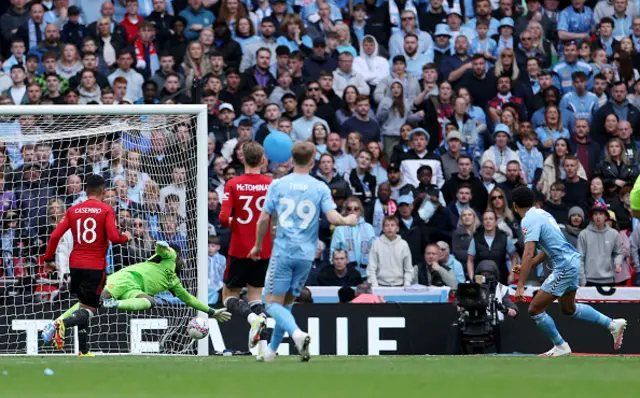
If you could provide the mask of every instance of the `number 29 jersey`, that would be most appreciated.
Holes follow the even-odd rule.
[[[229,256],[237,258],[246,258],[255,244],[257,222],[263,209],[268,189],[272,181],[269,177],[258,174],[243,174],[226,182],[223,197],[221,203],[221,209],[219,218],[222,226],[226,228],[231,227],[231,239],[229,251]],[[271,233],[268,229],[264,238],[260,257],[267,260],[271,255],[272,248]]]
[[[293,173],[274,181],[270,188],[265,202],[264,209],[269,214],[277,213],[277,230],[274,245],[275,254],[293,259],[310,261],[314,260],[318,244],[319,222],[321,212],[325,213],[336,208],[329,187],[324,183],[306,174],[299,174]]]

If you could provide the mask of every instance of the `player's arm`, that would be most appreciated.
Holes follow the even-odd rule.
[[[126,243],[129,239],[129,235],[126,233],[120,234],[117,228],[116,223],[115,214],[111,208],[109,208],[106,213],[105,218],[107,238],[114,244],[122,244]]]
[[[182,285],[176,276],[176,281],[170,289],[172,293],[190,307],[205,313],[212,317],[220,322],[228,321],[231,317],[231,314],[224,308],[217,310],[211,308],[206,304],[199,300],[188,292]]]
[[[48,271],[55,271],[55,266],[54,262],[55,258],[55,253],[60,240],[64,234],[70,228],[69,217],[66,213],[62,220],[56,227],[52,233],[48,243],[44,258],[45,266]]]
[[[221,203],[221,208],[219,218],[221,225],[225,228],[230,228],[231,221],[232,217],[232,213],[234,206],[234,198],[233,191],[231,188],[231,184],[225,184],[223,197]]]
[[[335,208],[326,212],[327,219],[332,225],[341,226],[354,226],[357,224],[358,218],[354,213],[350,215],[345,217],[340,214]]]

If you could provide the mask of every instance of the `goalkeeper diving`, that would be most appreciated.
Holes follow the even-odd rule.
[[[159,240],[155,246],[155,255],[146,261],[129,266],[109,276],[100,297],[102,307],[133,311],[142,311],[152,308],[155,304],[154,295],[166,291],[170,291],[187,305],[205,313],[220,322],[228,321],[232,315],[224,308],[215,310],[191,295],[182,285],[178,276],[184,264],[180,248]],[[42,336],[46,343],[54,339],[64,342],[65,332],[64,324],[57,321],[58,327],[49,327],[44,329]]]
[[[182,285],[178,276],[184,264],[180,248],[158,240],[155,247],[155,255],[146,261],[129,266],[118,271],[107,278],[106,285],[101,294],[102,308],[114,308],[131,311],[142,311],[152,308],[155,304],[154,295],[166,291],[170,291],[187,305],[207,314],[220,322],[228,321],[232,315],[224,308],[217,310],[213,309],[190,294]]]

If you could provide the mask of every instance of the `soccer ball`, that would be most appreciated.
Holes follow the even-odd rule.
[[[208,336],[209,332],[209,328],[205,320],[198,318],[193,318],[189,323],[187,328],[189,336],[195,340],[199,340],[204,338]]]

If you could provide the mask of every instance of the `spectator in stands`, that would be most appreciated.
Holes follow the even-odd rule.
[[[333,251],[332,260],[332,266],[323,268],[318,276],[318,286],[356,286],[363,282],[363,279],[360,273],[353,267],[348,265],[347,251],[341,249]]]
[[[518,154],[510,148],[507,145],[511,137],[510,129],[504,124],[497,124],[494,129],[494,138],[496,143],[487,149],[482,156],[481,163],[484,165],[487,160],[491,160],[495,166],[495,171],[493,177],[497,183],[501,183],[506,181],[507,166],[509,162],[514,161],[520,162]]]
[[[410,250],[408,244],[398,235],[399,227],[399,220],[393,216],[385,216],[383,223],[383,235],[379,237],[373,242],[369,256],[369,263],[367,269],[368,280],[373,287],[382,286],[400,286],[407,287],[413,284],[414,273]]]
[[[389,76],[389,67],[387,59],[379,55],[379,46],[374,36],[368,34],[358,41],[360,44],[360,55],[354,59],[353,66],[353,70],[364,78],[368,85],[374,88],[385,78]]]
[[[544,203],[543,209],[553,216],[558,224],[563,225],[567,224],[568,220],[567,215],[570,208],[563,201],[565,194],[566,188],[562,182],[556,182],[551,185],[550,192],[548,200]]]
[[[606,223],[609,218],[609,211],[606,205],[601,203],[595,203],[590,211],[591,223],[579,234],[577,248],[582,254],[582,266],[580,276],[580,286],[611,286],[614,284],[615,274],[621,272],[621,268],[623,261],[623,257],[618,238],[618,232],[610,227]]]
[[[457,282],[454,286],[448,286],[455,289],[458,283],[465,283],[465,277],[463,267],[461,262],[456,259],[454,255],[451,254],[451,250],[449,244],[443,241],[439,241],[436,245],[438,246],[439,250],[438,262],[440,266],[446,269],[453,271]]]
[[[117,61],[118,68],[113,73],[108,76],[109,83],[115,89],[114,84],[115,78],[122,77],[127,80],[127,88],[126,97],[132,101],[136,101],[142,97],[142,86],[144,82],[144,78],[132,68],[134,57],[133,52],[126,50],[122,50],[118,56]]]
[[[468,155],[462,154],[458,156],[457,163],[457,173],[453,173],[450,178],[445,183],[442,188],[443,197],[446,203],[450,203],[454,199],[458,187],[463,184],[468,184],[471,188],[474,206],[479,209],[483,209],[486,208],[487,202],[487,191],[480,180],[477,179],[473,171],[473,159]]]
[[[525,176],[521,168],[521,164],[516,160],[511,160],[507,163],[506,172],[506,180],[503,182],[498,184],[498,186],[501,190],[505,196],[506,202],[509,206],[512,206],[511,192],[516,188],[523,185],[527,185],[527,180],[526,182]]]
[[[449,229],[454,230],[457,228],[458,223],[460,214],[463,209],[470,208],[477,212],[479,211],[472,207],[472,194],[471,187],[467,184],[461,184],[458,188],[456,192],[456,201],[452,201],[447,207],[447,212],[450,225]]]
[[[482,217],[482,228],[476,232],[469,246],[467,262],[467,276],[472,280],[475,268],[482,260],[491,260],[497,263],[500,273],[500,283],[506,285],[513,280],[513,275],[507,262],[507,256],[511,259],[511,266],[518,264],[518,256],[515,246],[505,233],[501,230],[497,228],[497,215],[492,211],[486,211]]]
[[[292,137],[295,141],[304,141],[309,139],[312,133],[313,124],[319,123],[323,123],[329,131],[329,126],[326,121],[316,116],[315,115],[317,107],[315,100],[312,98],[308,97],[303,99],[301,104],[302,112],[302,116],[294,121],[293,124],[294,131]]]
[[[375,233],[371,224],[365,222],[363,205],[357,197],[351,196],[343,204],[342,208],[345,215],[355,214],[359,217],[358,224],[352,227],[346,226],[341,226],[336,228],[331,239],[330,252],[331,259],[335,251],[341,249],[347,251],[348,261],[350,266],[359,271],[364,279],[367,275],[367,269],[370,249],[375,237]]]
[[[606,192],[605,197],[617,196],[621,188],[628,184],[633,184],[638,174],[627,155],[624,149],[624,145],[620,139],[613,138],[608,141],[604,159],[597,164],[594,171],[594,176],[601,177],[604,183]]]
[[[66,211],[66,207],[63,201],[57,197],[53,197],[48,202],[46,214],[47,218],[45,223],[39,226],[38,237],[40,246],[45,246],[50,238],[51,234],[56,227],[63,219]],[[68,278],[69,270],[69,259],[73,246],[73,235],[71,230],[68,230],[62,237],[57,247],[55,254],[55,262],[58,279],[62,282]]]
[[[399,197],[397,201],[398,205],[398,211],[395,215],[400,219],[399,228],[401,237],[409,244],[413,265],[417,265],[421,260],[424,249],[429,242],[429,233],[423,220],[414,213],[413,199],[413,195],[406,194]]]
[[[11,88],[4,91],[3,95],[11,96],[12,102],[15,105],[25,104],[29,101],[26,95],[27,90],[25,82],[26,80],[25,71],[22,65],[16,64],[11,67],[10,76],[11,76],[12,84]]]
[[[440,247],[436,244],[428,244],[424,251],[423,262],[420,262],[417,266],[417,276],[419,284],[427,286],[448,286],[453,288],[457,288],[457,284],[456,275],[454,270],[442,265],[438,260],[442,256]]]
[[[419,184],[417,177],[417,169],[421,166],[426,164],[431,167],[434,178],[433,183],[439,187],[443,187],[444,179],[442,172],[442,164],[439,156],[429,152],[428,148],[430,137],[429,133],[423,128],[412,129],[409,135],[409,140],[411,141],[412,149],[405,153],[400,158],[400,168],[404,178],[404,182],[416,186]]]
[[[583,230],[585,217],[584,216],[584,212],[579,206],[574,206],[569,210],[568,215],[568,221],[565,225],[563,233],[569,242],[575,247],[577,247],[578,237],[581,231]]]
[[[630,122],[634,129],[633,135],[636,137],[640,136],[640,132],[638,129],[638,123],[640,123],[640,110],[627,101],[628,92],[626,82],[618,81],[613,83],[611,90],[611,101],[600,108],[594,116],[592,126],[592,138],[602,146],[612,137],[607,137],[605,127],[606,117],[611,114],[624,115],[626,120]]]
[[[452,251],[456,259],[462,263],[466,263],[469,245],[477,229],[480,225],[477,214],[472,208],[464,208],[461,212],[457,227],[452,234]]]
[[[226,266],[226,259],[223,255],[219,253],[221,247],[219,238],[215,236],[208,236],[208,287],[215,292],[214,300],[209,299],[209,302],[217,302],[218,292],[222,288]]]
[[[337,67],[337,60],[331,57],[331,55],[327,53],[325,40],[321,39],[313,40],[312,53],[304,62],[302,71],[304,77],[310,81],[318,79],[320,76],[320,72],[324,70],[329,71],[334,71]],[[295,29],[295,25],[291,23],[292,29]],[[282,40],[282,35],[278,40]]]
[[[497,217],[497,228],[501,230],[507,234],[507,236],[516,243],[521,235],[519,223],[510,207],[507,205],[506,194],[501,188],[497,187],[490,192],[489,196],[490,200],[486,210],[494,212]]]
[[[373,94],[374,101],[379,104],[383,99],[391,95],[390,90],[394,81],[399,81],[403,82],[404,94],[405,97],[411,100],[420,95],[420,84],[417,77],[407,73],[407,61],[405,55],[397,55],[391,59],[391,75],[384,78],[380,82],[376,87]],[[423,102],[414,101],[414,105],[418,106]],[[391,144],[393,145],[397,144],[397,140]]]
[[[22,211],[21,218],[25,220],[26,235],[32,237],[36,235],[38,226],[44,223],[46,217],[47,205],[49,198],[53,197],[55,190],[49,185],[49,181],[41,179],[41,167],[39,163],[30,163],[24,165],[23,170],[22,181],[16,184],[15,191],[17,195],[18,208]]]
[[[362,149],[358,154],[356,160],[357,167],[352,169],[350,173],[344,175],[344,179],[348,182],[353,195],[360,200],[364,207],[364,213],[362,214],[369,223],[372,219],[376,194],[377,178],[370,174],[369,171],[372,155],[368,150]]]
[[[314,175],[318,179],[324,182],[333,190],[339,187],[349,191],[349,196],[351,196],[351,190],[348,183],[344,180],[343,176],[338,173],[335,168],[335,164],[333,156],[329,152],[321,155],[318,161],[318,167]]]
[[[412,102],[405,94],[405,88],[403,82],[399,80],[394,80],[391,84],[386,97],[380,101],[376,114],[376,118],[381,130],[382,140],[386,141],[392,145],[397,144],[400,129],[408,120],[414,122],[418,120],[418,115],[412,115]]]

